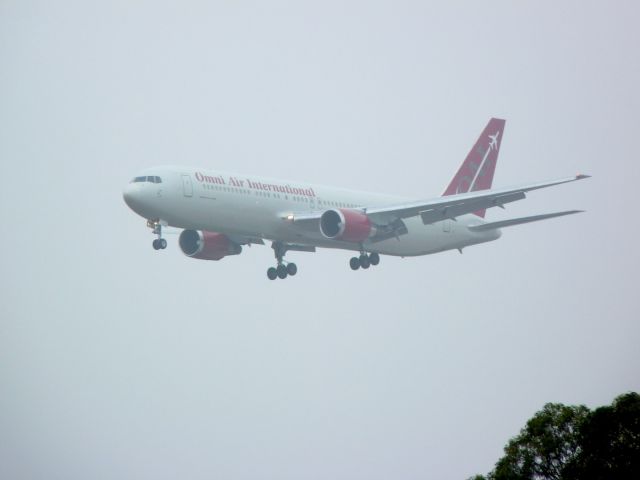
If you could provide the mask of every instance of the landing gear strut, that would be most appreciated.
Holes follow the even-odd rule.
[[[359,257],[352,257],[349,262],[350,268],[355,271],[360,268],[367,269],[371,266],[375,266],[379,264],[380,260],[379,254],[374,252],[369,254],[363,251]]]
[[[155,250],[166,249],[167,245],[166,239],[162,238],[162,226],[159,220],[148,220],[147,225],[154,230],[151,232],[157,236],[157,238],[153,240],[152,245]]]
[[[294,276],[297,272],[297,267],[295,263],[291,262],[284,262],[284,256],[287,251],[287,245],[280,242],[273,242],[272,246],[277,262],[277,267],[270,267],[267,271],[267,275],[270,280],[274,280],[277,278],[284,279],[288,276]]]

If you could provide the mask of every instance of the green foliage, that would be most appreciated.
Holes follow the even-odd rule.
[[[486,478],[478,475],[469,480],[600,480],[640,478],[640,395],[632,392],[616,398],[612,405],[591,411],[584,406],[567,406],[560,404],[547,404],[529,420],[518,436],[510,440],[504,450],[505,454],[497,463],[494,469]]]
[[[592,412],[582,428],[580,438],[581,450],[580,454],[566,471],[565,480],[599,480],[640,478],[640,395],[632,392],[616,398],[612,405],[598,408]]]
[[[505,455],[497,464],[495,469],[489,477],[496,480],[543,479],[561,480],[564,467],[574,459],[578,452],[579,446],[579,430],[588,415],[589,411],[585,406],[567,406],[549,403],[529,421],[517,437],[511,440],[505,448]]]

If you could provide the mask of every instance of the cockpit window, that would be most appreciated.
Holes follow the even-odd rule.
[[[135,177],[130,183],[148,182],[153,183],[162,183],[161,177],[157,176],[138,176],[140,177]]]

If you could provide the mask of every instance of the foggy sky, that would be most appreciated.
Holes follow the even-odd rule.
[[[61,2],[3,1],[0,5],[0,212],[2,219],[0,330],[0,479],[460,479],[490,470],[507,442],[546,401],[598,406],[629,390],[640,390],[637,299],[640,263],[637,212],[640,63],[637,2],[346,2]],[[152,165],[179,164],[422,198],[440,194],[491,116],[508,119],[493,185],[500,187],[588,172],[594,178],[529,194],[526,200],[487,215],[490,221],[576,208],[587,213],[504,230],[498,242],[412,259],[384,257],[377,268],[352,273],[348,266],[349,252],[289,253],[300,269],[296,277],[270,283],[264,272],[275,263],[271,248],[256,246],[216,263],[184,258],[173,235],[166,251],[154,252],[145,222],[124,205],[121,188],[139,171]]]

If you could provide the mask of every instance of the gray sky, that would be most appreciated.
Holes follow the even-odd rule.
[[[6,1],[0,2],[0,164],[4,182],[0,192],[1,235],[0,370],[0,477],[15,479],[459,479],[491,469],[505,444],[546,401],[606,405],[618,394],[640,389],[637,299],[639,268],[637,206],[640,62],[637,2],[383,2],[162,2]],[[184,258],[172,237],[167,251],[154,252],[146,225],[121,200],[122,187],[139,169],[158,164],[183,164],[426,198],[440,194],[491,115],[508,119],[494,185],[505,186],[585,172],[595,178],[537,193],[504,211],[489,211],[491,220],[581,207],[585,214],[509,229],[498,242],[416,259],[383,258],[380,267],[362,273],[348,270],[349,252],[292,253],[300,272],[293,280],[268,282],[264,271],[274,262],[270,248],[257,246],[216,263]]]

